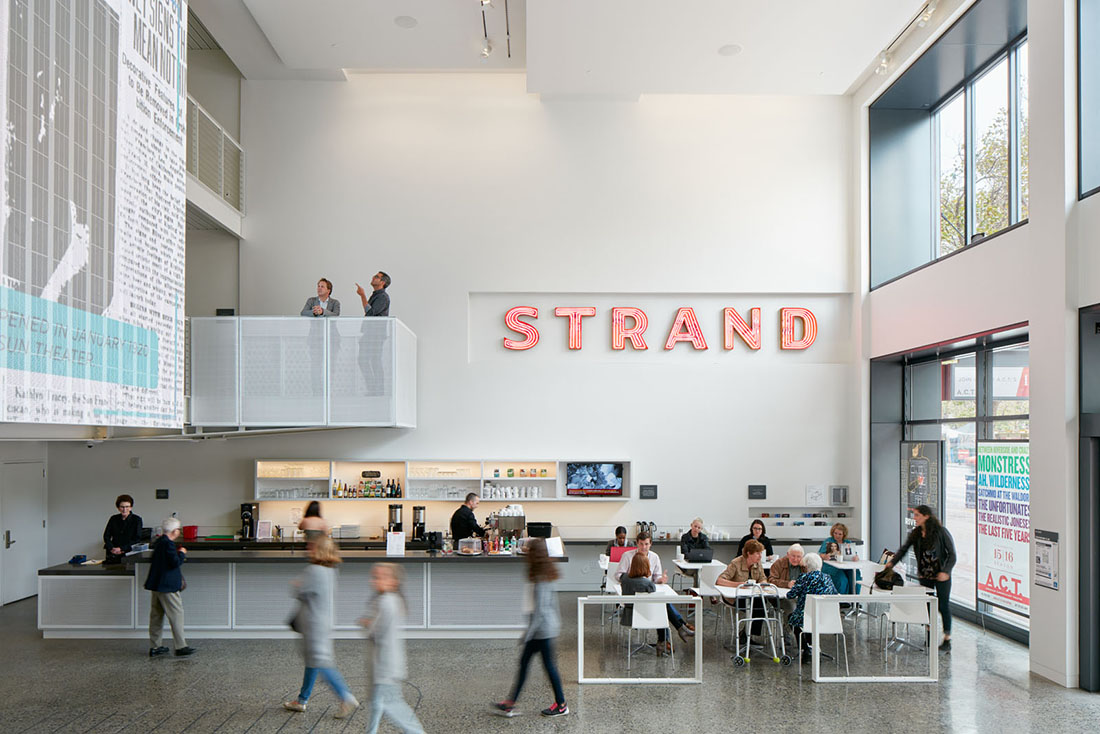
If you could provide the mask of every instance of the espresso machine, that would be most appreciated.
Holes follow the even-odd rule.
[[[420,541],[425,539],[425,530],[426,506],[413,506],[412,536],[412,540]]]
[[[389,504],[389,518],[387,528],[389,532],[401,532],[403,529],[402,517],[403,505],[399,504]]]
[[[259,518],[259,508],[258,503],[241,503],[241,519],[242,523],[241,536],[242,540],[256,540],[257,525]]]

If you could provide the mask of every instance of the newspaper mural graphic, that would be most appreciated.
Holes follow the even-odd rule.
[[[183,414],[182,366],[186,183],[186,0],[0,0],[0,56],[6,63],[0,79],[4,140],[0,150],[4,207],[0,231],[0,421],[113,425],[181,426]]]

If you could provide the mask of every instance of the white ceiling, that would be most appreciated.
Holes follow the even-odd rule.
[[[525,63],[526,0],[507,0],[512,54],[508,57],[505,0],[494,0],[493,5],[485,9],[485,24],[493,51],[483,62],[481,55],[483,37],[482,8],[479,0],[271,0],[242,0],[284,64],[295,69],[333,69],[384,71],[522,71]],[[418,22],[414,28],[402,28],[394,22],[398,17],[413,18]]]
[[[526,71],[528,91],[545,94],[629,96],[646,93],[739,94],[843,94],[874,63],[878,55],[925,4],[923,0],[507,0],[512,56],[507,58],[504,0],[495,0],[485,13],[492,54],[481,60],[482,16],[478,0],[194,0],[191,5],[246,78],[340,78],[344,71]],[[402,28],[394,21],[401,15],[417,19],[414,28]],[[734,55],[720,55],[719,48],[735,45],[742,49]]]

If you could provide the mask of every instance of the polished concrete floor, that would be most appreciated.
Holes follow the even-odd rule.
[[[535,664],[518,706],[525,714],[509,720],[490,715],[487,704],[506,695],[515,671],[517,648],[514,642],[490,640],[408,641],[411,682],[404,690],[428,732],[513,731],[638,732],[704,731],[720,727],[752,732],[891,731],[1012,732],[1095,731],[1100,712],[1100,695],[1066,690],[1029,674],[1026,648],[958,622],[952,654],[943,656],[939,684],[816,684],[798,678],[797,664],[786,668],[758,655],[745,668],[735,668],[708,624],[704,648],[704,682],[700,685],[577,686],[575,594],[561,595],[565,629],[557,647],[571,716],[545,720],[536,713],[553,698],[543,671]],[[291,714],[279,705],[297,691],[302,669],[297,644],[292,641],[192,640],[199,651],[193,658],[148,658],[142,641],[43,640],[35,628],[36,602],[32,599],[0,608],[0,732],[149,732],[228,733],[353,732],[366,728],[366,705],[349,720],[332,719],[337,702],[320,681],[306,714]],[[585,620],[587,673],[625,675],[621,639],[592,612]],[[359,698],[366,701],[365,642],[337,641],[338,664]],[[876,628],[863,620],[854,625],[849,643],[853,664],[867,670],[882,668]],[[681,644],[676,663],[644,652],[631,664],[630,675],[680,675],[694,667],[693,653]],[[921,654],[908,652],[891,665],[917,665]]]

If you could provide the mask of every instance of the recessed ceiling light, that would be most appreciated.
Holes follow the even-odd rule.
[[[416,27],[419,21],[415,18],[410,16],[402,15],[394,18],[394,23],[399,27],[405,29],[410,29]]]
[[[720,56],[729,57],[735,56],[739,54],[743,51],[743,47],[738,44],[730,44],[722,46],[718,49],[718,53]]]

